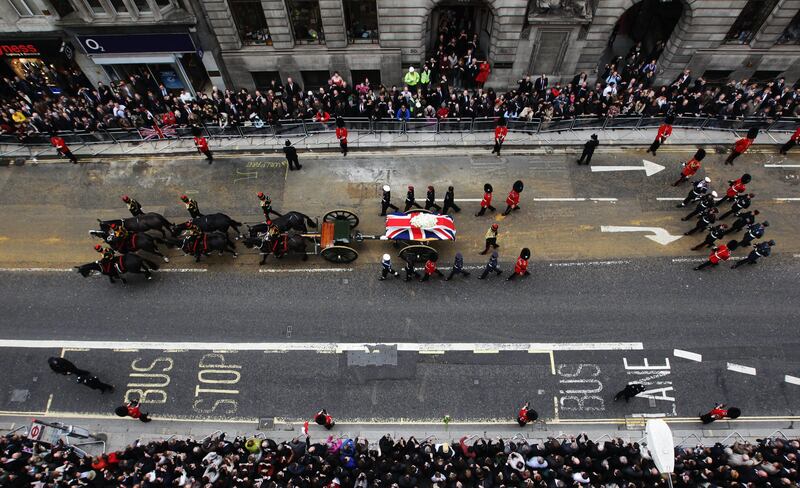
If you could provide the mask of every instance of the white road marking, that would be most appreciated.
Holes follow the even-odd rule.
[[[70,268],[0,268],[0,272],[71,272],[76,270]]]
[[[774,198],[775,201],[785,201],[789,202],[796,201],[800,201],[800,198],[796,197],[790,197],[788,198]]]
[[[619,200],[617,198],[601,197],[589,197],[585,198],[579,197],[537,197],[532,199],[533,201],[542,202],[582,202],[586,201],[603,202],[615,202]],[[479,202],[483,200],[480,198],[455,198],[454,202]],[[443,202],[443,199],[436,198],[436,202]]]
[[[166,269],[161,269],[157,272],[161,272],[184,273],[195,273],[193,272],[200,273],[209,271],[207,268],[168,268]]]
[[[788,375],[785,375],[785,382],[796,385],[800,385],[800,378]]]
[[[305,272],[309,273],[324,272],[350,272],[354,270],[351,268],[304,268],[302,269],[259,269],[259,273],[281,273],[285,272],[292,273],[300,273]]]
[[[698,362],[702,362],[702,355],[700,354],[678,349],[674,349],[673,354],[674,356]]]
[[[0,339],[0,348],[57,349],[81,348],[91,350],[106,349],[171,350],[178,349],[190,351],[279,351],[283,352],[296,351],[332,352],[358,351],[368,352],[377,346],[396,347],[398,351],[423,353],[430,351],[461,352],[473,352],[477,350],[496,350],[502,352],[516,351],[526,352],[532,349],[543,351],[620,351],[643,350],[643,343],[639,342],[560,343],[401,343],[396,342],[378,343],[297,342],[243,342],[239,343],[215,342],[164,342],[108,341],[45,340],[30,340]]]
[[[601,226],[601,232],[607,233],[632,232],[646,232],[654,234],[644,236],[653,241],[665,246],[683,237],[682,235],[675,236],[670,234],[665,229],[658,227],[630,226]]]
[[[665,169],[665,167],[650,161],[642,159],[643,166],[603,166],[591,165],[590,167],[592,172],[605,172],[628,171],[633,171],[644,170],[647,177],[656,174]]]
[[[756,369],[752,367],[745,366],[733,363],[727,362],[727,370],[751,375],[756,375]]]
[[[550,263],[549,266],[552,267],[560,267],[581,266],[590,265],[588,266],[606,265],[629,264],[630,261],[619,260],[617,261],[597,261],[575,262],[566,262]]]
[[[546,202],[577,202],[586,201],[586,198],[572,197],[555,197],[551,198],[545,197],[540,198],[533,198],[533,201]]]
[[[657,197],[656,200],[659,201],[680,201],[684,200],[684,198],[678,197]]]
[[[671,260],[673,263],[694,262],[702,262],[706,260],[705,258],[697,257],[691,257],[689,258],[674,258]]]
[[[616,198],[589,198],[589,200],[599,202],[615,202],[619,200]]]
[[[796,164],[765,164],[764,167],[767,168],[800,168],[800,165]]]

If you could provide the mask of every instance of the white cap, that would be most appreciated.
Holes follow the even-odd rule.
[[[387,192],[390,191],[390,186],[388,185],[384,185],[382,189]]]
[[[712,182],[711,181],[711,178],[709,177],[705,177],[704,180],[708,183]]]
[[[414,67],[412,66],[409,67],[409,72],[414,72]]]
[[[718,195],[716,191],[712,191],[711,193],[712,197],[717,198],[718,196]]]
[[[388,254],[384,254],[383,256],[383,260],[387,261],[390,260],[390,255]]]

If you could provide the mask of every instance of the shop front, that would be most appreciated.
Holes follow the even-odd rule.
[[[206,90],[210,84],[209,76],[201,60],[203,54],[201,50],[197,49],[189,33],[168,33],[164,34],[98,35],[77,35],[76,40],[90,59],[97,65],[101,66],[112,81],[128,80],[131,75],[148,73],[171,93],[178,95],[184,90],[194,96],[196,92]]]
[[[58,95],[67,90],[74,91],[77,87],[85,85],[86,81],[72,58],[74,54],[71,44],[64,42],[60,39],[17,39],[0,40],[0,79],[5,77],[12,78],[17,77],[28,82],[32,86],[48,95]]]

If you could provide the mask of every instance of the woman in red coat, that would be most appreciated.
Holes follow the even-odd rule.
[[[491,69],[489,63],[485,61],[480,63],[479,70],[478,74],[476,76],[475,81],[478,87],[482,88],[485,83],[488,79],[489,73],[490,75]]]

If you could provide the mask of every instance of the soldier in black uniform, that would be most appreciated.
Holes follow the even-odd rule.
[[[471,274],[463,269],[463,255],[458,251],[455,256],[454,263],[452,268],[450,272],[445,281],[449,281],[457,274],[461,274],[465,277],[469,277]]]
[[[753,245],[753,250],[749,253],[747,257],[737,261],[731,268],[734,269],[744,264],[756,264],[759,258],[769,256],[771,253],[771,247],[775,246],[775,240],[771,240],[769,241],[763,242]]]
[[[719,210],[715,207],[711,207],[700,214],[698,218],[696,226],[690,230],[684,233],[684,235],[690,235],[698,231],[703,231],[716,221],[716,216]]]
[[[431,184],[427,189],[425,206],[423,207],[427,210],[430,210],[432,208],[439,212],[442,210],[442,207],[435,203],[435,189]]]
[[[738,218],[737,219],[726,232],[726,234],[734,233],[739,231],[743,228],[755,222],[755,217],[761,213],[757,210],[752,211],[742,212],[738,214]]]
[[[454,199],[454,186],[449,186],[447,191],[445,195],[442,209],[441,214],[448,214],[448,211],[451,207],[457,214],[461,210],[459,206],[455,204]]]
[[[405,206],[404,211],[405,212],[409,211],[412,207],[412,206],[418,208],[422,208],[415,200],[415,196],[414,187],[411,185],[409,185],[405,202]]]
[[[485,279],[489,272],[494,271],[498,276],[502,274],[502,270],[498,269],[498,255],[497,251],[493,251],[487,264],[484,270],[481,275],[478,279]]]
[[[729,227],[725,224],[721,224],[715,226],[710,229],[704,241],[691,248],[693,250],[698,250],[704,247],[713,247],[715,241],[721,238],[726,234],[726,229]]]
[[[684,207],[690,203],[699,199],[708,192],[711,181],[711,177],[705,177],[699,180],[695,180],[692,185],[692,188],[685,199],[675,207],[679,208]]]
[[[299,170],[303,167],[299,163],[297,152],[294,146],[291,145],[291,141],[287,139],[285,142],[285,146],[283,149],[289,166],[289,170]]]
[[[408,257],[406,260],[405,269],[404,267],[405,273],[405,281],[411,281],[412,277],[420,277],[420,274],[415,270],[414,265],[413,257]]]
[[[190,199],[187,195],[182,195],[181,200],[184,204],[192,219],[200,217],[203,215],[199,210],[198,204],[194,199]]]
[[[769,221],[765,221],[762,223],[756,223],[752,224],[747,227],[747,231],[744,235],[742,239],[738,244],[739,247],[749,246],[753,240],[762,238],[765,232],[765,228],[769,226]]]
[[[127,204],[127,206],[131,214],[135,217],[143,214],[143,212],[140,203],[134,199],[132,199],[127,195],[122,195],[122,201]]]
[[[701,197],[695,209],[683,218],[680,220],[686,221],[690,220],[693,216],[697,215],[712,207],[716,206],[715,198],[719,195],[713,190],[710,194],[706,194]]]
[[[748,194],[743,194],[739,195],[735,198],[733,203],[731,209],[724,213],[718,218],[721,220],[732,214],[736,214],[738,216],[740,211],[748,208],[751,204],[752,199],[755,195],[752,193]]]
[[[381,276],[380,281],[386,280],[387,276],[390,274],[396,277],[400,276],[398,272],[392,268],[390,254],[383,254],[382,259],[381,266],[382,264]]]
[[[260,206],[265,217],[265,220],[270,221],[270,213],[274,214],[278,217],[281,217],[283,215],[272,209],[270,196],[258,191],[257,195],[260,201]]]
[[[577,160],[577,164],[584,164],[584,159],[586,160],[585,164],[590,165],[593,154],[599,143],[597,134],[592,134],[590,140],[585,143],[582,153],[581,157]]]
[[[395,212],[399,211],[399,208],[391,203],[391,197],[390,186],[384,185],[382,189],[383,191],[381,202],[381,211],[380,216],[385,216],[389,208],[392,208]]]

